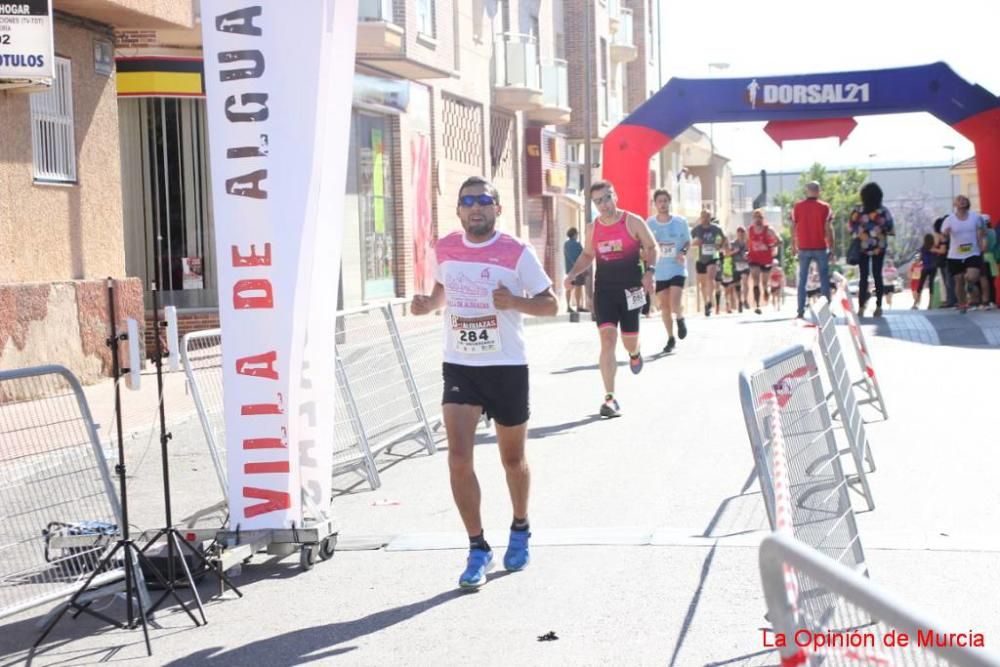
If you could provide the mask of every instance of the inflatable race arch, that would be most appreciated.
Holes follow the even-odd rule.
[[[965,81],[943,62],[922,66],[881,70],[823,74],[712,79],[673,79],[614,128],[603,141],[603,176],[614,184],[622,208],[642,213],[648,209],[648,164],[651,157],[692,124],[706,122],[772,121],[778,133],[790,139],[822,137],[851,130],[854,116],[928,111],[974,143],[982,211],[990,215],[994,227],[1000,224],[1000,99],[982,87]]]

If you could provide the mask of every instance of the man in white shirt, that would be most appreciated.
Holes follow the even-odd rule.
[[[982,253],[985,246],[985,233],[982,216],[970,210],[972,202],[964,195],[958,195],[954,200],[954,212],[947,217],[941,227],[942,233],[950,239],[947,255],[948,267],[953,278],[959,303],[959,312],[966,313],[969,299],[966,284],[969,291],[979,292],[980,288],[979,284],[980,272],[983,267]],[[974,304],[982,301],[981,296],[975,299]]]
[[[555,316],[559,306],[550,281],[531,246],[494,228],[501,208],[496,187],[481,177],[471,177],[460,186],[457,210],[464,232],[455,232],[439,240],[435,246],[436,261],[435,282],[431,295],[414,295],[411,312],[419,316],[444,307],[443,417],[448,439],[448,459],[453,496],[470,539],[470,552],[458,585],[471,589],[484,584],[494,557],[483,533],[480,511],[480,488],[472,460],[476,427],[484,411],[495,422],[498,443],[513,506],[513,519],[504,565],[509,572],[523,569],[528,563],[528,501],[530,474],[524,453],[529,412],[529,384],[522,315]]]

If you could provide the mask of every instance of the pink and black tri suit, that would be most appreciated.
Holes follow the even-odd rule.
[[[622,212],[621,217],[613,224],[605,224],[599,218],[594,221],[593,244],[597,268],[594,285],[594,306],[598,327],[620,327],[622,335],[637,335],[639,331],[639,316],[642,305],[635,290],[643,291],[642,280],[641,244],[628,232],[626,212]],[[630,304],[630,293],[634,295]]]

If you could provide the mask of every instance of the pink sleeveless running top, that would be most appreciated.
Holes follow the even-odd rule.
[[[610,225],[603,224],[598,217],[594,222],[593,242],[596,261],[595,289],[600,291],[624,289],[640,286],[642,277],[641,248],[640,242],[629,234],[626,222],[627,213],[623,212],[618,221]]]

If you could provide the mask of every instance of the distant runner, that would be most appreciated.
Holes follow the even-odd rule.
[[[646,221],[650,231],[658,245],[659,255],[655,269],[655,287],[657,300],[668,338],[663,353],[671,353],[676,345],[674,334],[674,318],[676,317],[677,337],[684,339],[688,333],[684,318],[682,298],[687,276],[686,258],[691,242],[690,229],[685,219],[670,214],[671,196],[665,189],[659,189],[654,192],[654,204],[658,213]]]
[[[619,326],[623,345],[629,354],[629,364],[633,375],[642,371],[643,363],[639,345],[639,314],[646,300],[646,293],[652,291],[653,272],[657,259],[656,243],[644,221],[633,213],[618,209],[616,192],[610,182],[601,180],[593,183],[589,194],[600,215],[595,221],[587,226],[584,251],[566,277],[567,286],[596,259],[597,268],[594,283],[593,307],[599,329],[601,345],[600,368],[606,396],[600,408],[600,416],[610,418],[620,416],[620,406],[614,395],[616,367],[615,348]]]
[[[716,275],[719,269],[719,260],[721,252],[727,247],[726,237],[720,225],[712,220],[711,212],[704,210],[700,216],[699,223],[691,231],[693,245],[699,248],[699,255],[696,265],[696,269],[700,290],[705,303],[704,310],[706,317],[711,315],[713,296],[715,285]]]
[[[775,251],[780,242],[778,237],[774,230],[766,221],[762,209],[755,209],[752,214],[752,221],[748,233],[748,252],[747,256],[750,270],[750,279],[756,314],[761,314],[761,295],[766,292],[766,283],[774,261]]]

